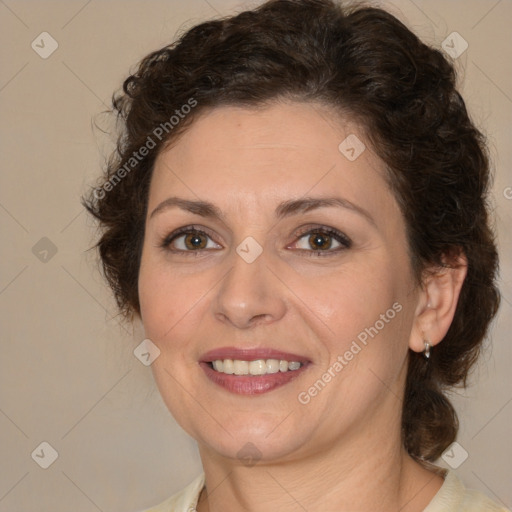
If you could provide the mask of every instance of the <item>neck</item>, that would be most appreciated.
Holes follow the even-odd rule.
[[[284,512],[302,510],[310,512],[333,510],[341,512],[359,510],[379,510],[383,512],[420,512],[425,508],[442,484],[442,478],[422,467],[407,455],[401,447],[401,436],[390,437],[390,432],[400,432],[399,428],[377,429],[368,422],[366,428],[343,436],[343,440],[297,458],[284,461],[261,461],[250,467],[219,456],[204,446],[199,446],[206,478],[206,492],[203,492],[197,508],[198,512],[218,512],[226,510],[238,510],[250,512],[261,512],[275,509]]]

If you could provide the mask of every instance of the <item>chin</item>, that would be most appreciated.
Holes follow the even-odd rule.
[[[301,429],[293,419],[294,413],[287,417],[290,411],[284,413],[275,411],[257,414],[247,412],[233,415],[221,414],[216,415],[214,420],[210,415],[206,421],[204,415],[194,417],[189,414],[174,414],[175,418],[189,435],[196,440],[201,448],[207,451],[212,451],[223,457],[241,460],[245,457],[254,458],[264,461],[272,461],[286,458],[299,449],[306,441],[308,436],[303,432],[304,424]]]

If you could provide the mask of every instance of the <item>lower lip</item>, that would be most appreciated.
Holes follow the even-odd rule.
[[[254,395],[269,392],[288,383],[300,375],[307,368],[307,364],[301,366],[299,369],[285,372],[255,376],[246,375],[242,376],[231,375],[213,370],[207,362],[201,362],[200,365],[206,375],[211,381],[232,393],[242,395]]]

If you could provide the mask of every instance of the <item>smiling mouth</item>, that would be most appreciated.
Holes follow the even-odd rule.
[[[214,371],[228,375],[243,376],[260,376],[264,375],[291,372],[299,370],[305,364],[298,361],[291,361],[275,359],[242,360],[234,359],[219,359],[207,363]]]
[[[216,385],[232,393],[240,395],[256,395],[269,392],[293,381],[301,375],[310,366],[311,362],[308,358],[300,355],[273,349],[261,347],[257,348],[242,347],[222,347],[210,351],[201,357],[199,364],[207,378]]]

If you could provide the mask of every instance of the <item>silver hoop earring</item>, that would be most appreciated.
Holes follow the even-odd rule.
[[[432,345],[427,341],[424,342],[425,348],[423,352],[424,357],[428,360],[430,358],[431,352],[430,353]]]

